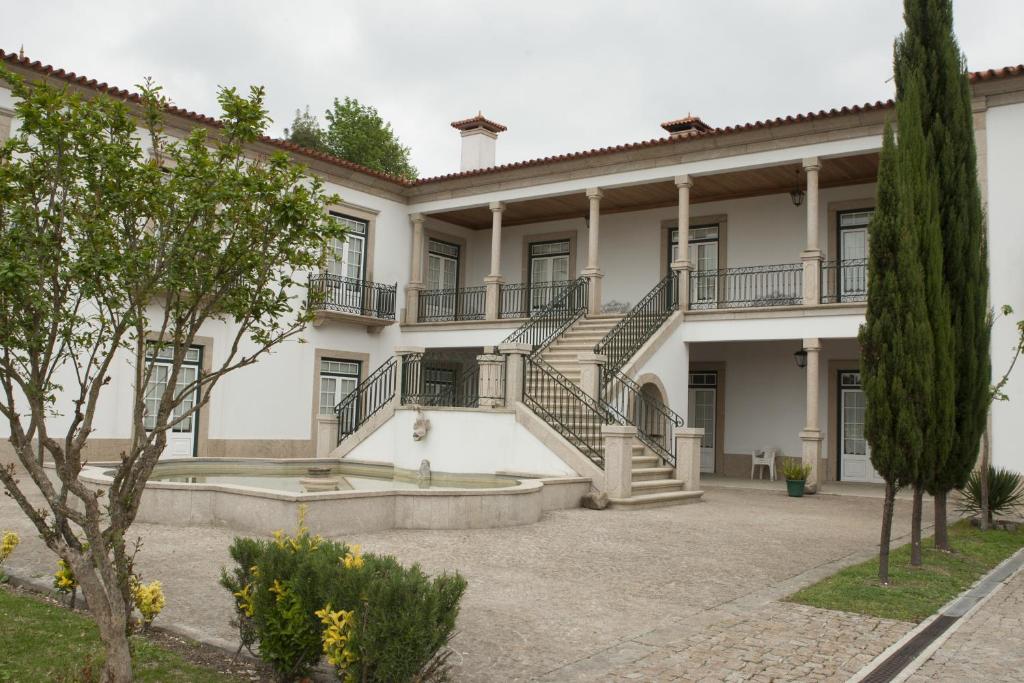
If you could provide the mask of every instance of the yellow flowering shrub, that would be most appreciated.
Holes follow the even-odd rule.
[[[134,574],[131,578],[131,593],[135,606],[143,617],[143,628],[148,628],[152,622],[165,606],[165,598],[160,581],[153,581],[148,584],[142,584]]]
[[[8,531],[3,534],[2,540],[0,540],[0,565],[2,565],[11,554],[20,542],[20,537],[16,532]]]
[[[323,644],[323,650],[329,663],[346,673],[344,678],[345,682],[356,680],[355,676],[347,670],[358,660],[354,651],[348,647],[355,627],[355,611],[332,611],[330,603],[324,608],[315,612],[315,616],[319,617],[324,628],[321,637]]]
[[[68,594],[74,592],[78,586],[77,581],[70,567],[63,559],[59,559],[57,571],[54,574],[53,584],[55,589],[62,593]]]
[[[347,569],[361,569],[364,565],[364,561],[361,554],[361,547],[358,543],[350,546],[348,551],[342,560],[343,566]]]

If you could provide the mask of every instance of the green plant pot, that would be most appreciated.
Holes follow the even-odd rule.
[[[789,497],[802,497],[804,494],[805,480],[787,480],[787,489]]]

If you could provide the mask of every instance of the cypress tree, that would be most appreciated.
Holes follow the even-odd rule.
[[[951,489],[963,487],[976,461],[982,434],[986,425],[991,368],[989,349],[988,275],[983,215],[978,180],[971,94],[965,60],[954,35],[951,0],[907,0],[905,7],[908,34],[913,34],[920,45],[916,48],[928,79],[925,126],[931,141],[938,179],[939,221],[942,244],[943,278],[948,290],[951,331],[949,347],[953,369],[948,390],[952,399],[952,426],[949,449],[937,464],[925,486],[935,498],[935,546],[949,550],[946,520],[946,496]]]
[[[902,214],[916,232],[924,282],[925,304],[932,335],[932,374],[922,418],[926,442],[915,469],[911,543],[911,565],[921,565],[921,518],[924,490],[931,487],[948,469],[952,453],[954,421],[954,361],[949,290],[944,273],[944,247],[940,217],[940,180],[935,147],[932,139],[936,107],[932,85],[935,72],[934,48],[939,31],[935,21],[936,9],[942,2],[931,0],[906,0],[904,17],[907,28],[896,41],[894,53],[901,187],[901,201],[907,210]]]
[[[930,387],[933,350],[930,319],[927,313],[924,271],[919,256],[919,238],[914,212],[919,203],[910,200],[915,183],[905,170],[914,166],[904,162],[904,145],[897,147],[891,126],[887,124],[880,157],[876,208],[870,229],[868,269],[870,283],[865,323],[860,332],[862,382],[866,397],[865,433],[870,444],[872,465],[886,481],[879,552],[879,579],[884,585],[888,583],[889,548],[895,495],[898,488],[920,481],[921,464],[924,456],[925,416],[930,407]],[[898,101],[897,114],[902,114]]]

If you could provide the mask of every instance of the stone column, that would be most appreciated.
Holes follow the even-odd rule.
[[[405,322],[414,323],[418,321],[419,294],[424,288],[422,269],[423,265],[424,243],[424,226],[425,216],[421,213],[416,213],[409,216],[413,226],[412,252],[411,259],[410,280],[406,287],[405,294]]]
[[[502,375],[506,362],[506,356],[495,353],[494,347],[485,347],[483,355],[476,356],[480,369],[478,382],[479,402],[479,408],[493,408],[502,407],[505,402],[502,381]]]
[[[677,274],[679,310],[685,310],[689,304],[689,289],[692,266],[689,262],[688,239],[690,220],[690,190],[694,183],[689,175],[675,176],[674,182],[678,190],[678,212],[677,216],[678,246],[677,258],[671,263],[671,268]]]
[[[822,253],[819,246],[819,179],[820,161],[816,156],[802,160],[807,180],[806,197],[807,214],[806,221],[806,248],[802,251],[801,256],[803,267],[803,304],[807,306],[819,305],[820,301],[820,285],[822,258]]]
[[[704,428],[676,427],[673,432],[673,438],[675,439],[676,463],[674,479],[685,482],[684,490],[689,491],[700,490],[701,459],[700,445],[704,432]]]
[[[806,367],[806,404],[805,426],[800,435],[802,446],[802,458],[804,465],[811,465],[811,471],[807,478],[805,489],[808,493],[816,493],[822,484],[819,470],[822,441],[818,415],[819,414],[820,342],[819,338],[808,338],[803,340],[803,348],[807,352]]]
[[[495,320],[499,319],[500,299],[500,288],[504,281],[500,271],[502,228],[502,215],[506,205],[501,202],[491,202],[490,207],[492,214],[491,257],[490,273],[484,279],[486,289],[485,308],[485,320]]]
[[[637,427],[630,425],[605,425],[601,428],[604,444],[604,456],[605,486],[607,495],[613,499],[630,498],[632,485],[632,458],[633,446],[636,442]]]
[[[678,307],[680,311],[688,310],[689,305],[689,291],[692,272],[693,268],[692,263],[686,260],[672,262],[671,267],[677,277],[677,287]]]
[[[587,395],[598,401],[600,397],[601,375],[602,369],[607,361],[607,356],[605,355],[590,352],[577,354],[578,363],[580,370],[580,387]]]
[[[498,351],[506,357],[505,396],[507,407],[511,407],[523,400],[524,382],[524,357],[532,352],[532,345],[524,343],[506,343],[498,345]]]
[[[418,356],[421,357],[425,352],[425,347],[405,346],[399,346],[395,348],[395,354],[397,358],[395,385],[395,391],[393,402],[396,408],[401,407],[402,403],[402,396],[404,392],[406,382],[405,371],[405,359]],[[408,378],[410,382],[418,382],[422,380],[422,372],[419,377]]]
[[[604,193],[598,188],[591,188],[586,190],[586,195],[589,200],[588,260],[582,274],[589,280],[588,286],[589,290],[588,313],[592,315],[600,314],[602,302],[601,281],[603,275],[599,266],[600,209],[600,201]]]

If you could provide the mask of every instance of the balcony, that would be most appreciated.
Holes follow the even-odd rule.
[[[803,264],[795,263],[693,271],[690,273],[689,294],[689,310],[726,309],[783,306],[797,306],[803,304]]]
[[[821,304],[867,302],[867,259],[856,259],[855,260],[827,261],[822,263],[821,276]]]
[[[333,319],[351,321],[373,326],[383,326],[395,322],[397,284],[388,285],[326,273],[312,274],[308,282],[310,306],[316,311],[315,325],[321,324],[324,320]]]
[[[426,323],[485,320],[486,287],[481,286],[463,288],[441,289],[432,289],[424,290],[419,293],[418,322]]]
[[[560,296],[572,285],[572,281],[565,280],[543,283],[524,283],[502,284],[500,289],[499,318],[506,319],[529,318],[533,312],[542,310],[555,299]]]

